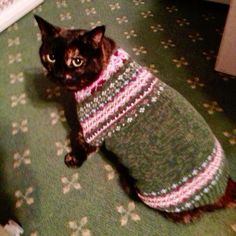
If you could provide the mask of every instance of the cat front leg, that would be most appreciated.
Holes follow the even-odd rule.
[[[71,168],[75,168],[80,167],[87,158],[89,154],[93,153],[97,151],[98,147],[95,147],[88,144],[85,140],[81,128],[77,133],[75,138],[76,144],[76,146],[73,151],[69,153],[65,156],[64,161],[67,166]]]

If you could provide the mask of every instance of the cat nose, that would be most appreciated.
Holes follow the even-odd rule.
[[[62,82],[66,85],[71,85],[75,83],[76,82],[76,78],[75,78],[69,74],[65,74],[64,77],[64,81]]]
[[[68,74],[66,74],[65,77],[66,80],[71,80],[72,78],[72,76]]]

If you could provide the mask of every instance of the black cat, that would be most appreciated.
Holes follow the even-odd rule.
[[[65,156],[65,164],[70,167],[79,166],[86,159],[87,155],[95,151],[105,141],[106,146],[115,153],[120,161],[128,170],[135,181],[135,188],[140,199],[150,207],[158,209],[179,222],[189,223],[203,212],[219,208],[236,206],[236,183],[227,175],[227,166],[222,148],[203,119],[182,96],[160,80],[156,78],[146,69],[134,62],[124,50],[117,48],[115,42],[104,35],[106,27],[100,26],[90,31],[84,30],[69,30],[52,25],[38,16],[34,16],[42,33],[42,44],[40,48],[40,55],[42,63],[47,70],[49,78],[73,92],[78,103],[78,116],[81,124],[77,135],[78,153],[70,153]]]

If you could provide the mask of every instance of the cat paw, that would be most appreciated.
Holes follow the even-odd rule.
[[[191,215],[193,214],[188,214],[184,216],[183,217],[183,218],[179,220],[179,223],[185,224],[189,224],[195,222],[198,218],[199,220],[199,218],[201,214]]]
[[[65,156],[64,161],[67,166],[67,167],[71,168],[75,168],[80,167],[85,160],[87,158],[81,158],[76,156],[72,153],[69,153]]]

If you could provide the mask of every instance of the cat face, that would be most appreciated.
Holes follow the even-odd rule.
[[[41,31],[42,39],[42,44],[40,48],[40,54],[41,62],[48,72],[49,78],[56,82],[58,82],[70,90],[77,91],[91,84],[98,76],[104,67],[103,38],[104,38],[105,26],[98,27],[90,31],[82,30],[73,30],[65,29],[52,25],[40,17],[35,15],[35,18]]]

